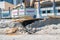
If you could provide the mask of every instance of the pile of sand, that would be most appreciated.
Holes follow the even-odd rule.
[[[53,24],[51,25],[47,25],[41,28],[41,30],[35,33],[42,34],[60,34],[60,24]]]

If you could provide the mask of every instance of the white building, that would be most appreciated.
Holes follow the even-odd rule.
[[[41,11],[40,11],[40,16],[42,16],[42,17],[47,17],[52,15],[55,15],[56,14],[56,15],[59,15],[60,16],[60,0],[55,0],[56,5],[55,5],[55,10],[54,10],[54,7],[53,7],[53,0],[42,0],[40,1],[40,6],[42,7],[40,9]],[[36,10],[37,9],[37,13],[39,13],[38,11],[39,11],[38,8],[39,5],[38,5],[38,0],[34,2],[34,0],[30,0],[30,6],[32,6],[33,3]],[[28,1],[26,1],[26,6],[29,6],[29,4]],[[38,16],[39,14],[37,14]],[[31,8],[30,9],[32,10]],[[54,11],[55,11],[55,14]],[[31,14],[31,15],[33,15]],[[34,3],[33,2],[34,2]],[[28,13],[29,14],[29,13]]]

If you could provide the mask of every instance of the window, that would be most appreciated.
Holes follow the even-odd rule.
[[[46,11],[42,11],[43,14],[47,12]]]
[[[57,11],[60,12],[60,9]]]
[[[51,10],[48,10],[47,13],[51,13]]]

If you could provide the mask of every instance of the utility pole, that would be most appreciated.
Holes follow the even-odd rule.
[[[26,14],[26,0],[25,0],[24,5],[25,3],[24,14],[25,16]]]
[[[41,16],[40,12],[41,14],[40,2],[40,0],[38,0],[38,4],[37,13],[37,18],[40,18]]]
[[[0,7],[0,20],[2,17],[2,9]]]
[[[10,16],[9,17],[11,18],[11,11],[9,6],[9,14]]]
[[[40,1],[42,0],[39,0],[39,14],[41,18],[41,8]]]
[[[53,12],[56,17],[56,7],[55,0],[53,0]]]

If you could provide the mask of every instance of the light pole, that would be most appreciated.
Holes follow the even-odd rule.
[[[26,15],[26,0],[25,0],[25,4],[24,11],[24,15]]]

